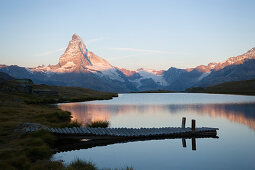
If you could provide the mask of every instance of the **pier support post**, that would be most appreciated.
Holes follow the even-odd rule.
[[[184,138],[182,138],[182,144],[185,149],[186,146],[186,139]]]
[[[194,136],[192,139],[192,150],[196,150],[196,140]]]
[[[195,124],[196,124],[194,119],[192,119],[192,132],[195,132]]]
[[[183,117],[182,120],[182,128],[185,128],[186,121],[186,117]]]

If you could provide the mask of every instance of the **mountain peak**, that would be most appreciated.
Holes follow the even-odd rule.
[[[255,47],[251,49],[246,53],[255,52]]]
[[[81,40],[81,39],[78,34],[74,33],[72,37],[72,40]]]

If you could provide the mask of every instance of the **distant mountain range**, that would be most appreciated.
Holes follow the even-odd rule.
[[[141,68],[137,70],[130,70],[113,66],[110,63],[91,52],[87,50],[86,46],[78,35],[74,34],[70,42],[63,55],[61,56],[57,65],[41,66],[34,68],[27,68],[14,65],[9,66],[5,65],[0,65],[0,71],[8,74],[16,78],[30,78],[34,83],[64,86],[73,86],[89,88],[97,90],[115,92],[128,92],[152,90],[163,90],[182,91],[188,88],[200,86],[203,87],[212,86],[220,83],[232,81],[255,79],[255,48],[253,48],[246,53],[238,56],[229,58],[225,62],[215,63],[210,63],[207,65],[201,65],[194,68],[184,69],[180,69],[172,67],[167,70],[154,70]]]

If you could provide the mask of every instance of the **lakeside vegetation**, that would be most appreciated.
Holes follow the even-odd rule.
[[[106,128],[109,127],[110,123],[109,121],[105,121],[99,120],[97,121],[93,121],[87,124],[86,126],[92,128],[100,128],[98,127],[102,128]]]
[[[43,169],[66,169],[61,162],[48,161],[53,153],[52,150],[56,144],[56,140],[54,136],[47,131],[43,130],[27,134],[23,133],[20,128],[20,124],[32,122],[37,123],[51,127],[66,127],[79,126],[79,122],[71,122],[71,113],[69,112],[58,109],[55,105],[48,105],[48,103],[55,103],[59,102],[96,100],[109,99],[118,95],[115,93],[111,93],[99,92],[92,90],[75,87],[62,87],[42,85],[32,85],[32,89],[47,89],[49,91],[57,91],[53,95],[45,93],[41,95],[28,92],[19,92],[17,88],[21,81],[1,79],[0,76],[0,120],[1,124],[0,129],[0,169],[16,169],[23,170],[34,169],[38,170]],[[69,167],[69,169],[75,169],[75,167]],[[25,91],[30,85],[25,87]]]
[[[232,82],[228,82],[224,83],[209,87],[196,87],[187,89],[185,92],[192,93],[205,93],[224,94],[228,94],[247,95],[255,95],[255,79],[250,80],[238,81]]]

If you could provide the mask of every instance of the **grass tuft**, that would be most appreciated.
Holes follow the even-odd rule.
[[[81,123],[76,120],[75,121],[71,121],[66,127],[70,128],[75,127],[82,127],[82,123]]]
[[[87,127],[96,128],[100,128],[98,127],[102,128],[106,128],[109,127],[110,124],[109,121],[105,121],[99,120],[97,121],[93,121],[87,124]]]
[[[80,160],[81,159],[78,159],[76,160],[69,165],[66,169],[69,170],[95,170],[97,169],[95,165],[93,163]]]

